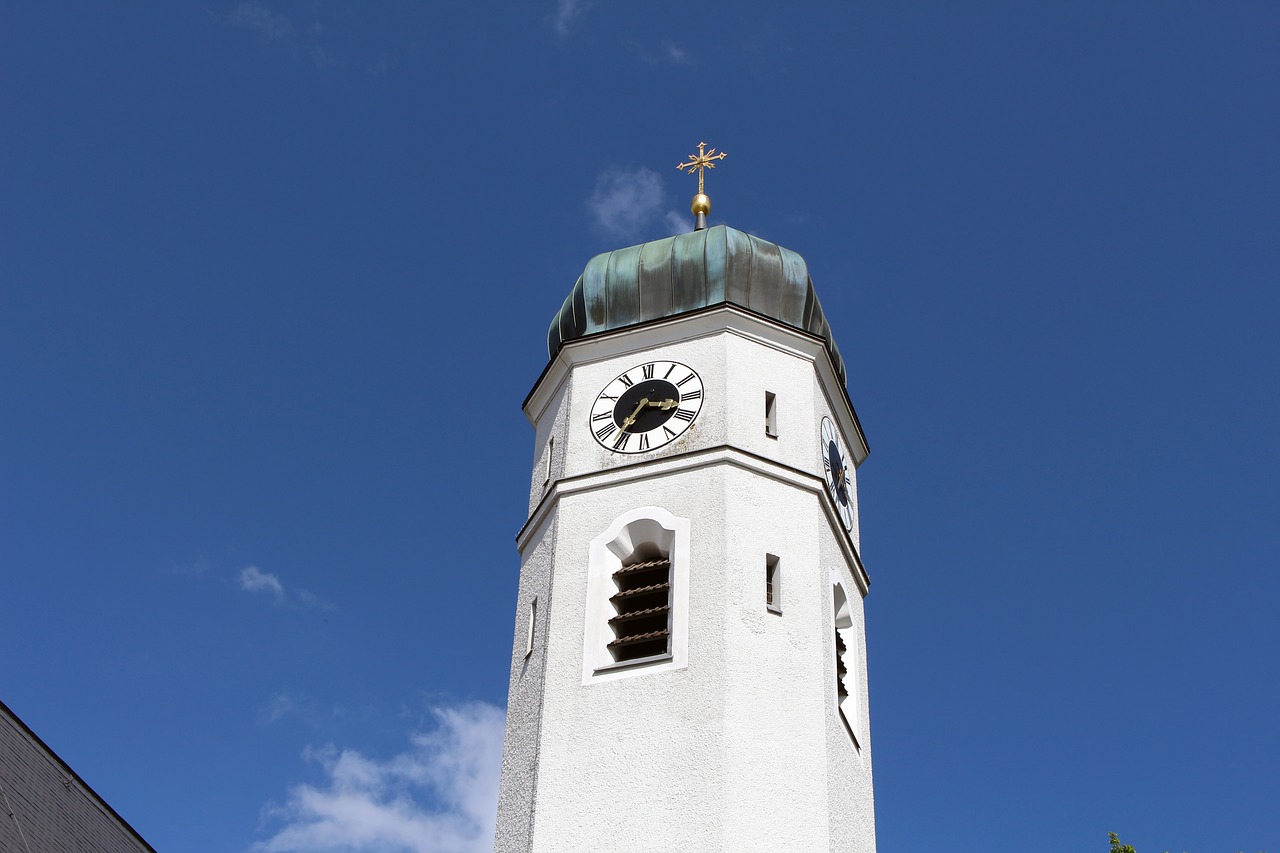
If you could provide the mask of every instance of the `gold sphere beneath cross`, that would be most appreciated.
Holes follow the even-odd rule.
[[[711,202],[708,196],[702,193],[699,193],[693,197],[691,205],[691,212],[696,215],[699,214],[708,214],[711,209]]]

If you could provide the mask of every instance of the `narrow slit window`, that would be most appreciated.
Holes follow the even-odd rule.
[[[781,575],[779,558],[771,554],[766,554],[765,569],[765,593],[766,607],[769,611],[781,614]]]
[[[774,393],[765,391],[765,433],[767,437],[774,438],[778,437],[776,402],[776,396]]]
[[[530,656],[533,650],[536,637],[537,611],[537,599],[535,596],[530,602],[528,612],[528,620],[526,650],[525,655],[526,657]]]
[[[671,628],[671,567],[669,558],[661,553],[641,557],[634,553],[613,575],[617,591],[609,600],[616,614],[608,621],[615,638],[607,645],[614,662],[620,663],[670,654]]]
[[[545,455],[544,488],[549,485],[551,481],[555,441],[553,436],[548,439],[548,441]]]

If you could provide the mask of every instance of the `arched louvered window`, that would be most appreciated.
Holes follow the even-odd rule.
[[[583,654],[583,683],[587,683],[687,666],[689,548],[690,522],[652,505],[622,514],[590,544]]]
[[[618,591],[609,598],[615,614],[608,621],[615,637],[607,646],[615,662],[621,662],[670,654],[671,583],[670,558],[651,545],[639,550],[625,561],[613,576]]]
[[[837,712],[853,742],[854,746],[860,749],[859,737],[860,719],[858,711],[860,695],[858,682],[857,643],[851,609],[846,593],[840,584],[833,584],[833,626],[836,703]]]

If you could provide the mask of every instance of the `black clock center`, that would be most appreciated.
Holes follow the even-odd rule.
[[[832,474],[836,496],[841,504],[848,504],[846,481],[842,457],[835,441],[829,441],[828,446],[828,461]]]
[[[622,394],[613,409],[613,420],[620,429],[630,433],[643,433],[660,427],[675,415],[681,396],[680,390],[674,383],[660,379],[649,379],[635,384]]]

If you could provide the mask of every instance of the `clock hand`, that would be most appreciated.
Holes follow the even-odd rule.
[[[638,404],[633,412],[623,422],[621,427],[624,432],[628,430],[635,422],[637,417],[641,410],[650,405],[648,398],[643,398]]]
[[[665,400],[649,402],[648,405],[651,407],[659,408],[664,411],[674,408],[679,405],[679,401],[669,398]]]

